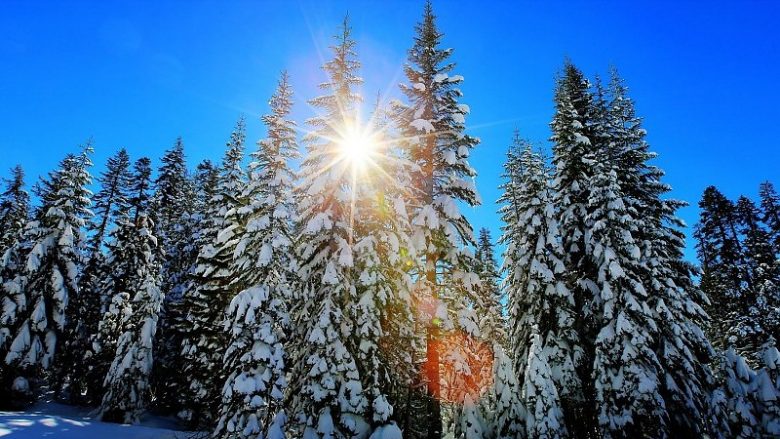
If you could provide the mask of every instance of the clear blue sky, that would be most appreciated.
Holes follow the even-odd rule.
[[[301,122],[312,113],[304,101],[318,94],[315,85],[323,79],[319,67],[342,16],[349,10],[366,81],[364,93],[371,100],[378,91],[395,95],[404,60],[424,1],[325,2],[85,1],[53,2],[2,0],[0,10],[0,175],[19,162],[27,169],[29,181],[55,167],[60,158],[90,136],[96,138],[95,174],[108,156],[124,145],[135,159],[146,154],[156,161],[178,135],[182,135],[191,166],[205,158],[219,161],[228,135],[240,112],[249,116],[249,139],[255,140],[264,135],[259,120],[281,69],[289,69],[297,98],[295,117]],[[716,184],[731,198],[743,193],[755,196],[759,182],[768,179],[780,184],[779,93],[780,2],[559,2],[474,2],[437,0],[434,4],[446,45],[455,48],[456,73],[464,75],[464,102],[471,106],[470,132],[483,140],[473,156],[484,206],[466,211],[476,227],[488,226],[497,237],[499,224],[495,203],[504,154],[515,126],[527,138],[545,145],[552,111],[553,79],[566,55],[589,75],[605,74],[610,64],[618,67],[630,87],[649,134],[649,140],[674,189],[672,196],[693,203],[680,213],[691,226],[697,219],[696,203],[706,185]]]

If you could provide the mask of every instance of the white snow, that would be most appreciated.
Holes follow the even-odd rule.
[[[36,404],[25,412],[10,412],[0,411],[0,437],[46,438],[53,437],[64,439],[74,439],[109,438],[113,439],[178,438],[185,438],[191,435],[191,432],[176,431],[176,421],[172,419],[148,416],[143,417],[139,425],[130,425],[107,423],[101,422],[91,413],[89,408],[80,408],[49,402]]]

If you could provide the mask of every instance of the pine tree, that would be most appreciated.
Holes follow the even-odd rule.
[[[620,328],[620,313],[634,315],[639,331],[624,348],[623,353],[644,339],[645,355],[629,359],[629,363],[644,364],[645,370],[638,373],[656,380],[657,397],[663,398],[665,410],[658,415],[667,419],[669,435],[676,436],[709,434],[718,436],[719,430],[711,421],[720,417],[716,407],[710,406],[710,395],[715,385],[713,372],[710,367],[714,353],[701,328],[706,316],[701,307],[707,299],[693,282],[694,267],[684,260],[685,235],[679,229],[685,225],[676,215],[676,210],[686,204],[661,198],[671,190],[662,180],[664,172],[648,163],[656,155],[650,151],[645,139],[646,134],[621,78],[613,71],[610,92],[608,127],[612,141],[608,145],[608,164],[616,174],[623,204],[637,228],[629,230],[638,250],[638,265],[632,254],[622,268],[636,264],[639,268],[630,270],[641,285],[634,285],[633,297],[641,308],[641,312],[626,293],[615,301],[616,328]],[[647,428],[657,429],[648,413],[638,412],[633,416],[633,429],[646,422]],[[651,394],[647,382],[640,382],[637,388],[644,398]],[[611,302],[604,298],[603,312],[606,316]],[[656,358],[659,364],[652,368],[651,358]],[[608,331],[607,326],[602,323],[602,331]],[[624,364],[623,371],[630,370]]]
[[[562,414],[562,403],[569,409],[579,403],[580,380],[575,369],[576,360],[583,354],[574,327],[574,297],[565,284],[566,275],[563,262],[563,250],[560,243],[548,176],[543,158],[516,134],[505,168],[501,213],[505,224],[501,241],[507,245],[504,260],[504,268],[508,274],[503,284],[508,296],[509,310],[510,345],[515,360],[517,381],[532,399],[524,401],[531,415],[527,427],[529,438],[540,434],[565,435],[567,430]],[[538,378],[533,375],[535,369],[548,374]],[[547,369],[555,370],[557,379],[553,381]],[[550,432],[549,424],[557,427]]]
[[[488,229],[481,228],[479,234],[476,256],[476,270],[482,283],[479,292],[479,304],[478,308],[480,332],[483,340],[492,345],[502,344],[506,341],[505,326],[505,321],[501,306],[502,295],[499,285],[500,276],[494,253],[492,238]]]
[[[777,437],[780,433],[780,353],[776,347],[774,338],[770,338],[762,347],[761,352],[762,367],[757,374],[755,393],[759,412],[761,413],[760,425],[761,431],[764,437]]]
[[[582,386],[580,402],[564,410],[568,427],[577,427],[573,434],[584,435],[595,429],[607,437],[649,434],[673,435],[699,435],[714,429],[709,420],[715,419],[709,396],[714,384],[714,376],[709,366],[714,352],[699,327],[706,317],[700,305],[707,300],[692,282],[693,267],[683,259],[684,236],[677,228],[683,224],[674,214],[681,203],[660,198],[670,189],[660,181],[663,172],[647,163],[654,155],[648,151],[644,131],[620,78],[614,72],[607,95],[598,85],[594,92],[585,76],[568,62],[556,90],[556,114],[552,123],[556,173],[553,185],[566,269],[570,274],[567,285],[573,293],[575,309],[584,310],[575,316],[573,327],[579,339],[581,354],[572,358]]]
[[[730,432],[734,437],[745,438],[758,437],[760,428],[759,423],[759,413],[755,398],[755,390],[756,374],[739,354],[732,347],[722,354],[721,379],[724,384],[723,388],[726,402],[726,411],[728,415],[728,425]]]
[[[738,231],[742,239],[742,243],[745,253],[745,275],[750,281],[750,289],[746,291],[740,304],[743,308],[730,333],[740,345],[739,351],[747,354],[753,364],[759,364],[763,345],[771,338],[777,338],[780,334],[780,288],[780,269],[773,248],[771,236],[760,223],[760,212],[753,201],[743,196],[739,198],[736,207],[738,219]]]
[[[743,251],[737,230],[738,218],[735,205],[714,187],[714,185],[705,189],[702,199],[699,203],[700,219],[695,231],[695,236],[698,241],[697,250],[702,270],[700,286],[709,299],[710,305],[707,309],[713,323],[710,333],[714,343],[721,348],[728,345],[729,330],[734,320],[741,312],[735,309],[743,305],[738,300],[744,292],[744,275],[741,265]]]
[[[3,360],[20,319],[21,313],[27,305],[23,291],[26,280],[24,262],[29,251],[29,244],[24,237],[24,229],[29,219],[29,196],[24,189],[24,176],[21,166],[12,169],[12,180],[6,180],[7,188],[0,198],[0,230],[4,230],[0,239],[0,401],[0,405],[5,409],[21,409],[31,401],[32,395],[25,379],[19,378],[17,373],[5,364]]]
[[[409,231],[410,227],[408,211],[405,201],[408,184],[407,163],[394,156],[393,146],[382,120],[381,109],[377,108],[365,131],[374,133],[373,146],[368,145],[371,164],[365,167],[353,163],[351,168],[354,195],[353,212],[355,219],[352,229],[354,266],[352,277],[355,289],[349,319],[355,326],[348,348],[355,353],[364,391],[369,403],[366,416],[373,431],[386,429],[396,423],[394,417],[396,410],[393,401],[393,386],[400,384],[410,384],[410,377],[397,371],[407,367],[412,360],[408,353],[415,347],[412,289],[413,282],[408,272],[414,257]]]
[[[296,337],[292,387],[294,412],[304,438],[331,437],[367,437],[369,426],[365,416],[369,402],[363,390],[355,354],[349,350],[349,339],[354,332],[354,322],[350,321],[350,308],[355,296],[352,215],[357,215],[352,202],[354,191],[348,161],[344,160],[338,142],[344,130],[355,129],[357,105],[361,97],[352,89],[363,81],[356,73],[359,67],[349,25],[346,18],[333,48],[334,58],[323,65],[328,80],[319,86],[329,94],[312,99],[309,103],[322,111],[309,121],[313,131],[306,137],[308,153],[301,166],[300,231],[296,253],[299,264],[298,275],[302,284],[296,300],[300,305],[295,310],[294,325],[301,328]]]
[[[143,214],[149,215],[149,209],[150,205],[152,184],[151,177],[151,161],[148,157],[143,157],[134,162],[133,171],[129,183],[130,188],[128,201],[130,208],[130,213],[129,217],[133,222],[137,221],[138,217]]]
[[[472,227],[456,206],[459,201],[474,206],[480,203],[472,178],[477,174],[468,163],[469,152],[479,141],[465,133],[465,117],[469,110],[468,106],[457,103],[462,94],[457,87],[464,79],[459,75],[451,75],[454,64],[449,61],[451,50],[441,48],[442,34],[437,28],[431,4],[427,2],[422,20],[418,25],[405,71],[408,82],[401,87],[408,100],[407,106],[398,108],[396,123],[403,138],[408,139],[404,146],[415,166],[412,178],[414,185],[410,203],[414,208],[411,221],[414,229],[413,240],[415,247],[420,249],[421,269],[418,278],[421,283],[419,291],[427,291],[430,313],[428,317],[425,374],[429,397],[427,438],[439,438],[442,432],[440,400],[442,395],[441,380],[441,362],[454,360],[441,351],[442,330],[455,326],[448,313],[455,314],[454,321],[471,336],[476,336],[476,319],[468,306],[476,301],[475,288],[479,282],[471,269],[473,262],[468,251],[464,251],[463,246],[474,244]],[[439,297],[440,290],[459,297]]]
[[[283,400],[286,384],[285,376],[288,356],[289,312],[293,282],[293,223],[295,215],[293,188],[295,177],[290,168],[290,161],[298,157],[295,123],[288,118],[292,107],[292,91],[287,74],[283,72],[275,92],[270,101],[271,113],[261,117],[267,129],[267,137],[259,142],[249,167],[249,179],[243,191],[244,206],[237,210],[237,219],[224,229],[223,235],[230,236],[235,246],[233,267],[236,277],[233,286],[246,287],[231,302],[226,314],[225,333],[230,339],[224,358],[224,371],[228,375],[222,393],[216,436],[282,438],[286,427],[287,417]]]
[[[155,406],[164,412],[175,413],[179,411],[179,395],[185,392],[190,382],[180,373],[183,369],[183,360],[181,354],[182,332],[182,323],[186,313],[181,306],[183,292],[188,286],[189,278],[194,268],[198,250],[200,221],[196,211],[198,206],[195,188],[188,175],[182,138],[178,138],[172,148],[166,151],[155,183],[155,192],[150,202],[152,207],[151,215],[156,227],[155,235],[164,254],[161,265],[161,289],[164,298],[155,345],[155,354],[159,361],[155,363],[152,385],[156,390]]]
[[[182,306],[188,317],[182,321],[181,330],[183,335],[182,352],[185,373],[189,379],[189,391],[182,395],[183,411],[180,415],[192,425],[211,428],[218,406],[220,390],[224,376],[221,370],[224,348],[227,341],[223,329],[224,314],[231,299],[241,288],[234,280],[237,274],[233,269],[233,257],[237,243],[231,231],[236,223],[239,209],[243,207],[242,193],[245,183],[245,174],[241,165],[244,153],[245,133],[245,124],[242,116],[232,134],[217,177],[216,188],[210,196],[201,234],[201,245],[192,279],[184,295]],[[208,196],[210,184],[203,184]]]
[[[767,225],[772,236],[774,248],[776,252],[780,252],[780,198],[771,182],[768,181],[761,183],[759,193],[761,201],[762,216],[761,220]]]
[[[69,298],[78,294],[77,276],[82,260],[85,238],[82,228],[92,215],[89,208],[91,194],[87,187],[91,180],[88,170],[92,148],[89,142],[79,155],[68,155],[60,164],[60,168],[43,183],[41,197],[43,204],[37,213],[37,217],[26,225],[23,239],[30,250],[24,252],[25,260],[21,261],[8,255],[4,259],[3,263],[16,265],[16,272],[10,285],[11,301],[15,304],[13,314],[3,310],[4,326],[1,331],[9,344],[1,343],[6,348],[2,353],[4,375],[16,374],[14,387],[32,388],[30,380],[38,380],[53,363],[57,350],[63,342],[62,337],[66,322],[66,309]],[[13,327],[6,327],[9,322]]]
[[[593,97],[590,91],[591,84],[578,68],[567,61],[557,81],[555,95],[555,114],[551,123],[555,173],[553,183],[553,202],[555,206],[565,267],[570,274],[567,284],[574,302],[574,309],[580,310],[581,315],[573,323],[573,331],[579,339],[577,347],[583,351],[578,355],[572,357],[582,389],[574,392],[571,397],[576,398],[572,409],[566,411],[566,423],[571,427],[582,426],[582,431],[571,431],[575,435],[584,435],[595,423],[596,415],[594,407],[585,402],[594,396],[595,392],[591,379],[592,359],[583,357],[586,352],[592,352],[592,345],[598,329],[594,323],[591,294],[585,287],[588,274],[594,272],[594,268],[584,253],[587,205],[590,196],[589,181],[593,177],[594,149],[592,144],[597,138],[593,125],[594,115]]]
[[[91,233],[87,245],[87,261],[79,279],[80,294],[69,301],[68,308],[69,321],[66,330],[66,343],[59,358],[58,379],[65,388],[68,399],[73,404],[97,404],[101,396],[91,384],[91,370],[94,366],[93,360],[92,339],[97,332],[102,315],[101,310],[103,299],[100,294],[100,285],[109,269],[105,264],[105,257],[103,250],[107,233],[118,217],[125,215],[128,208],[128,195],[130,180],[130,159],[125,149],[121,149],[114,156],[109,158],[105,170],[99,178],[100,190],[94,195],[92,208],[95,215],[89,225]]]
[[[18,165],[11,169],[12,179],[4,180],[7,189],[0,196],[0,229],[2,232],[0,235],[0,255],[4,253],[8,249],[20,238],[25,225],[29,219],[30,198],[28,193],[24,189],[24,172],[21,166]]]
[[[116,289],[124,289],[126,273],[118,273],[113,269],[105,271],[97,286],[101,303],[100,311],[101,317],[96,330],[91,339],[89,367],[85,374],[87,393],[91,403],[97,402],[93,398],[102,398],[104,389],[103,384],[116,352],[118,338],[121,334],[120,320],[125,310],[130,310],[126,306],[125,296],[114,294]],[[118,218],[136,225],[140,218],[150,216],[150,205],[152,185],[151,174],[151,160],[143,156],[135,162],[130,177],[128,199],[128,210]],[[111,267],[114,262],[108,257],[104,257],[104,267]],[[111,248],[112,242],[106,245]]]
[[[115,355],[104,382],[106,389],[100,408],[100,415],[103,421],[129,423],[137,423],[149,400],[150,388],[149,380],[153,364],[153,344],[163,298],[159,286],[159,253],[156,239],[153,234],[153,222],[144,215],[140,215],[136,223],[124,220],[115,233],[115,239],[111,244],[108,258],[114,270],[112,303],[118,310],[118,327],[121,332],[117,340]]]
[[[490,404],[485,410],[489,415],[489,431],[486,437],[498,439],[512,439],[525,437],[525,430],[524,425],[527,414],[521,400],[521,387],[517,379],[515,366],[512,360],[501,347],[496,347],[494,356],[493,385],[487,398]]]

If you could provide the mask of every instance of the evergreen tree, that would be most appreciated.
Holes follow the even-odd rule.
[[[760,219],[767,225],[772,237],[774,247],[776,252],[780,252],[780,198],[771,182],[767,181],[761,184],[759,192],[761,203],[760,201],[763,217]]]
[[[181,346],[183,335],[181,331],[186,312],[181,305],[183,292],[188,286],[199,248],[199,228],[200,222],[196,210],[198,206],[195,186],[188,176],[182,138],[178,138],[172,148],[166,151],[155,183],[155,192],[150,202],[152,207],[151,215],[156,227],[155,235],[164,254],[161,265],[161,289],[164,298],[155,348],[155,355],[159,361],[155,362],[155,370],[152,376],[152,385],[156,390],[155,406],[164,412],[177,413],[180,407],[178,395],[184,394],[190,383],[181,373],[184,367],[181,352]]]
[[[504,316],[502,310],[502,295],[499,285],[500,276],[494,253],[492,238],[488,229],[482,228],[479,233],[476,256],[476,270],[481,282],[478,307],[480,332],[483,339],[492,345],[503,344],[506,340]]]
[[[66,343],[59,358],[58,379],[65,388],[69,402],[77,404],[97,404],[101,396],[89,382],[94,378],[90,372],[94,365],[92,346],[92,339],[97,332],[102,315],[101,310],[103,299],[100,295],[100,285],[110,268],[105,265],[105,257],[103,250],[107,233],[118,217],[125,215],[129,207],[128,198],[130,179],[130,159],[125,149],[121,149],[117,154],[109,158],[105,170],[99,178],[100,190],[92,197],[94,217],[89,225],[91,234],[87,244],[87,261],[79,279],[80,294],[69,301],[68,308],[69,319],[66,329]]]
[[[738,218],[735,205],[729,200],[713,185],[705,189],[702,199],[699,203],[700,219],[695,230],[695,236],[698,241],[697,250],[702,269],[700,285],[710,302],[707,311],[712,319],[713,326],[710,331],[711,337],[717,346],[723,347],[728,344],[729,331],[735,318],[742,312],[735,309],[744,305],[738,302],[744,291],[744,279],[741,264],[743,250],[738,234]]]
[[[411,181],[414,185],[410,203],[415,208],[412,217],[414,247],[420,250],[421,268],[417,276],[430,304],[426,330],[427,337],[425,377],[429,400],[427,425],[429,438],[439,438],[442,432],[440,400],[442,395],[441,380],[441,362],[458,360],[442,358],[442,329],[454,329],[455,323],[470,336],[479,336],[474,316],[469,305],[476,302],[477,276],[471,272],[473,259],[462,246],[474,244],[472,227],[458,209],[457,202],[463,202],[472,206],[480,203],[472,178],[477,174],[468,163],[469,151],[479,143],[477,139],[465,134],[465,117],[469,110],[468,106],[457,103],[462,94],[458,87],[464,78],[459,75],[450,75],[455,65],[448,60],[452,51],[441,47],[442,34],[437,28],[431,4],[427,2],[421,22],[417,26],[413,45],[409,52],[405,73],[409,83],[401,87],[408,100],[408,105],[397,110],[396,123],[405,142],[404,147],[415,166]],[[454,297],[440,297],[440,292],[447,292]],[[454,323],[448,314],[455,314]]]
[[[710,423],[713,407],[709,404],[714,377],[709,365],[714,352],[699,327],[706,316],[699,305],[707,300],[692,282],[693,267],[683,260],[684,236],[678,229],[682,222],[674,214],[681,203],[660,198],[670,189],[660,181],[663,172],[647,163],[653,156],[644,140],[645,133],[620,78],[614,72],[607,97],[603,97],[599,86],[594,93],[587,80],[577,68],[567,62],[556,92],[556,114],[552,123],[556,173],[553,185],[567,272],[571,273],[567,283],[573,293],[575,309],[584,310],[575,316],[573,327],[580,341],[581,355],[575,356],[575,367],[582,385],[581,400],[571,409],[563,408],[568,425],[579,436],[596,429],[605,437],[651,434],[679,436],[704,434],[714,428]]]
[[[557,438],[568,437],[568,431],[564,422],[564,415],[559,395],[551,367],[548,360],[550,352],[542,346],[538,328],[532,328],[531,342],[528,349],[527,363],[524,368],[525,372],[522,388],[522,398],[525,402],[528,413],[526,425],[526,432],[528,437],[548,438],[552,439]]]
[[[409,383],[409,377],[396,372],[400,368],[407,368],[411,360],[407,353],[414,348],[413,304],[411,294],[413,282],[408,272],[414,256],[409,232],[410,226],[405,198],[408,185],[407,164],[395,157],[384,131],[378,108],[365,131],[374,133],[373,146],[368,145],[371,164],[365,167],[357,163],[351,165],[354,198],[352,215],[356,218],[351,228],[354,256],[352,278],[354,289],[349,320],[356,326],[349,342],[349,349],[355,353],[364,391],[369,403],[366,416],[373,431],[383,430],[396,423],[392,391],[394,384]]]
[[[738,227],[745,253],[745,275],[750,281],[750,290],[746,291],[742,301],[743,310],[733,328],[737,332],[732,334],[740,345],[740,351],[751,353],[747,356],[756,364],[761,364],[762,347],[769,339],[778,337],[780,328],[780,292],[778,288],[780,280],[780,266],[777,262],[770,234],[760,223],[760,212],[753,201],[743,196],[739,198],[736,207],[738,219]]]
[[[490,404],[486,411],[489,415],[489,431],[487,437],[498,439],[513,439],[525,437],[525,430],[524,425],[527,414],[521,400],[521,387],[517,379],[515,366],[512,360],[501,347],[496,347],[494,358],[493,385],[487,398]]]
[[[563,436],[567,430],[563,417],[562,404],[571,410],[577,404],[581,385],[575,367],[576,361],[582,354],[574,327],[574,297],[565,284],[566,274],[564,270],[563,256],[544,159],[516,135],[505,166],[501,214],[505,223],[502,241],[507,245],[504,265],[507,275],[503,285],[508,294],[511,348],[516,361],[516,377],[531,399],[525,401],[530,416],[526,427],[530,438],[542,434]],[[538,377],[534,375],[537,370],[546,375]],[[555,431],[548,431],[551,425],[556,425]]]
[[[44,181],[42,196],[43,205],[38,211],[37,217],[26,225],[23,240],[29,249],[24,252],[25,258],[22,262],[11,252],[3,258],[4,264],[13,264],[15,273],[4,290],[12,294],[9,300],[4,300],[4,305],[13,304],[13,310],[4,309],[2,334],[4,339],[0,344],[5,349],[0,354],[3,360],[4,382],[15,374],[13,386],[17,388],[31,388],[29,379],[38,380],[53,363],[57,349],[61,344],[66,322],[66,309],[69,298],[78,294],[77,276],[82,260],[85,238],[82,228],[92,215],[89,208],[91,194],[87,187],[91,180],[89,173],[91,146],[89,142],[79,155],[68,155],[60,164],[60,168]],[[2,271],[10,270],[11,266],[5,265]]]
[[[85,379],[90,403],[95,402],[93,397],[102,398],[103,394],[103,383],[114,358],[117,346],[117,341],[122,332],[120,320],[124,312],[128,310],[126,296],[114,293],[118,289],[124,289],[126,273],[118,272],[112,268],[105,271],[98,286],[101,300],[101,318],[96,331],[91,338],[90,356],[89,367],[85,374]],[[143,156],[135,162],[130,179],[130,186],[128,198],[129,210],[119,217],[122,221],[129,221],[133,224],[137,224],[140,218],[150,216],[150,203],[152,186],[151,173],[151,160]],[[115,262],[109,257],[105,257],[104,267],[112,267]],[[109,250],[113,243],[107,243]]]
[[[26,283],[25,260],[30,247],[24,236],[24,229],[29,219],[29,196],[24,190],[22,167],[18,166],[12,169],[12,180],[6,180],[7,188],[0,199],[0,224],[3,231],[0,238],[0,381],[0,406],[5,409],[22,409],[33,397],[26,379],[19,377],[15,370],[5,364],[4,359],[10,343],[26,305],[23,289]]]
[[[100,408],[100,417],[106,422],[137,423],[149,400],[150,389],[149,380],[153,364],[153,344],[163,298],[160,289],[159,269],[157,241],[152,232],[154,223],[144,215],[140,215],[136,223],[124,220],[115,233],[115,239],[111,244],[108,258],[114,271],[112,304],[118,311],[118,327],[120,331],[114,357],[104,382],[106,389]]]
[[[10,248],[14,243],[20,239],[25,225],[29,219],[30,199],[29,195],[24,189],[24,172],[21,166],[18,165],[11,169],[12,176],[9,180],[3,179],[6,185],[6,189],[0,196],[0,239],[0,255]]]
[[[755,388],[758,410],[761,414],[760,425],[760,430],[764,437],[776,437],[780,435],[780,353],[776,347],[774,338],[770,338],[762,347],[761,352],[762,368],[757,372],[756,387]]]
[[[746,438],[759,436],[759,429],[758,408],[756,407],[754,394],[755,374],[746,362],[732,347],[722,354],[721,376],[726,404],[726,412],[728,416],[728,427],[733,437]]]
[[[130,209],[129,217],[133,222],[137,221],[138,217],[143,214],[149,215],[152,185],[151,174],[151,160],[146,157],[142,157],[134,163],[132,175],[130,177],[128,202]]]
[[[349,352],[349,339],[355,332],[354,322],[350,321],[350,304],[354,304],[355,288],[352,271],[354,267],[352,215],[357,215],[352,202],[354,189],[348,161],[344,160],[338,141],[346,130],[354,129],[356,122],[356,107],[361,97],[352,89],[363,81],[356,73],[359,67],[349,26],[346,18],[333,48],[334,58],[323,65],[328,80],[319,86],[329,94],[312,99],[309,104],[321,110],[320,115],[309,120],[313,131],[306,137],[308,153],[301,167],[300,221],[301,225],[296,255],[300,265],[298,273],[302,286],[296,301],[300,304],[295,311],[295,325],[302,329],[296,336],[292,389],[294,410],[303,438],[334,437],[368,437],[369,421],[365,416],[369,402],[362,387],[355,352]]]
[[[220,387],[224,378],[221,368],[226,338],[222,328],[225,310],[239,288],[234,280],[237,275],[232,263],[237,242],[231,231],[235,226],[239,209],[243,206],[242,193],[245,183],[245,174],[240,165],[244,154],[245,126],[243,116],[238,122],[232,134],[217,178],[216,187],[208,203],[201,236],[202,244],[189,288],[184,294],[182,306],[188,317],[182,321],[181,331],[183,335],[182,352],[185,373],[189,380],[189,391],[182,396],[183,410],[181,416],[194,426],[211,426],[218,407]],[[210,184],[203,184],[208,196]]]
[[[290,318],[289,313],[294,279],[293,272],[293,223],[295,215],[293,188],[295,176],[290,168],[290,161],[298,157],[295,123],[288,118],[293,104],[292,91],[287,74],[283,72],[275,92],[270,101],[271,113],[261,117],[267,129],[267,137],[259,142],[249,167],[249,179],[243,191],[244,206],[238,209],[237,219],[223,230],[236,243],[232,271],[237,274],[233,286],[246,287],[232,300],[228,309],[225,330],[229,343],[224,356],[224,372],[228,375],[222,393],[216,436],[283,438],[287,420],[283,398],[286,390],[287,350]]]

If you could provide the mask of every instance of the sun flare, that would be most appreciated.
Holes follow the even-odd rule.
[[[376,135],[368,129],[357,127],[349,127],[341,136],[338,142],[341,158],[349,163],[356,168],[363,169],[372,161],[372,155],[377,151],[377,144]]]

